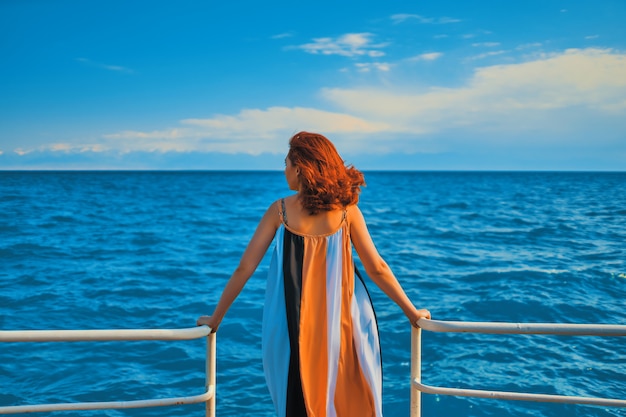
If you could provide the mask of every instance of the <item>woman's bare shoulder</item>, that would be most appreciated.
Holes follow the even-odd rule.
[[[363,217],[360,209],[357,204],[353,204],[346,207],[346,211],[348,219],[349,220],[354,219],[358,219]]]
[[[280,224],[281,220],[280,220],[282,208],[281,199],[280,199],[271,203],[268,207],[263,217],[264,219],[268,220],[277,227]]]

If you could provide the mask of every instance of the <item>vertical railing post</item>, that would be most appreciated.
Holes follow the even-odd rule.
[[[215,417],[216,395],[216,333],[212,332],[207,336],[206,359],[206,385],[205,389],[208,390],[212,387],[214,391],[212,396],[206,403],[206,417]]]
[[[411,371],[410,390],[411,388],[410,397],[410,417],[421,417],[421,393],[413,384],[414,379],[421,383],[421,336],[422,328],[416,328],[412,326],[411,339]]]

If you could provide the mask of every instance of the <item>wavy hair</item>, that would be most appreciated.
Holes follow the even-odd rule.
[[[299,171],[300,188],[299,193],[302,205],[312,215],[324,211],[329,211],[335,209],[341,209],[357,203],[360,192],[360,187],[365,185],[363,173],[352,166],[346,166],[332,142],[321,134],[306,132],[299,132],[292,137],[289,142],[290,149],[287,156],[291,162]]]

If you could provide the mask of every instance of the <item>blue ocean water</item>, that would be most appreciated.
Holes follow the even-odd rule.
[[[271,202],[289,193],[281,172],[0,172],[0,330],[42,329],[169,328],[193,327],[197,316],[210,313],[258,221]],[[375,243],[417,306],[429,308],[437,320],[626,324],[626,173],[466,172],[369,172],[360,203]],[[72,401],[99,401],[193,395],[201,392],[204,384],[204,343],[198,340],[181,342],[29,343],[0,343],[0,406]],[[422,378],[427,385],[622,398],[626,389],[626,338],[448,334],[424,332]],[[260,328],[269,253],[225,318],[218,334],[218,416],[273,416],[273,408],[264,382],[260,353]],[[410,329],[400,310],[370,282],[369,286],[379,320],[384,362],[384,408],[386,416],[408,416]],[[625,409],[458,398],[424,394],[422,416],[625,416]],[[202,415],[203,405],[164,408],[55,413],[59,415],[156,416]]]

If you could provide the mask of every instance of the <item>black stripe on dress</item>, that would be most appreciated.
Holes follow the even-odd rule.
[[[285,230],[283,245],[283,262],[284,288],[287,322],[290,344],[290,356],[287,391],[286,412],[286,417],[306,417],[307,414],[303,396],[300,373],[299,340],[299,327],[302,284],[302,271],[304,251],[304,241],[303,237]]]

